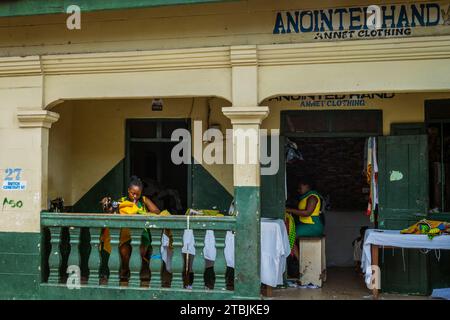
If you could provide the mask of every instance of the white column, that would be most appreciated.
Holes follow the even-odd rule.
[[[0,178],[4,186],[11,178],[13,183],[19,182],[23,189],[21,190],[11,190],[7,188],[0,190],[1,199],[7,199],[17,204],[20,200],[21,206],[6,205],[3,209],[3,213],[0,219],[0,228],[2,231],[33,232],[40,232],[40,211],[47,208],[48,153],[49,135],[49,130],[52,124],[58,120],[59,115],[53,112],[42,110],[19,110],[17,113],[18,129],[10,130],[8,138],[10,141],[9,145],[16,146],[8,148],[8,152],[3,159],[3,166],[7,165],[2,172],[5,176]],[[6,177],[6,170],[10,171],[14,170],[12,175]]]

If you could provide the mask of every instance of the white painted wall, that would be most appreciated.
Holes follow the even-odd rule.
[[[328,267],[335,266],[341,267],[354,266],[352,241],[359,236],[359,230],[361,226],[372,226],[368,216],[366,216],[364,212],[344,212],[331,211],[326,213],[326,223],[325,227],[326,243],[326,249],[327,265]]]

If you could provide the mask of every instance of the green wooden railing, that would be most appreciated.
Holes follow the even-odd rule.
[[[39,288],[41,298],[64,299],[230,299],[235,298],[233,269],[227,268],[224,255],[226,231],[236,231],[236,217],[201,217],[171,216],[167,217],[112,215],[106,214],[48,213],[44,211],[41,215],[42,238],[40,247],[41,255],[41,282]],[[129,281],[125,284],[119,281],[120,258],[119,245],[120,232],[123,227],[130,230],[132,251],[129,264],[130,274]],[[140,250],[141,236],[144,229],[150,230],[152,241],[152,252],[150,262],[150,281],[143,281],[140,273],[142,265]],[[204,241],[207,230],[214,230],[217,254],[212,276],[210,270],[207,277],[204,272],[206,261],[203,256]],[[160,249],[163,231],[170,229],[173,234],[172,269],[169,274],[162,261]],[[194,230],[196,256],[182,254],[183,234],[186,229]],[[110,255],[100,250],[100,234],[105,227],[109,229],[112,249]],[[68,266],[76,266],[79,273],[67,274]],[[193,263],[191,274],[186,273],[186,262]],[[246,286],[244,280],[235,286]],[[78,277],[79,281],[74,280],[72,276]],[[186,290],[186,284],[192,285]],[[109,275],[105,282],[105,274]]]

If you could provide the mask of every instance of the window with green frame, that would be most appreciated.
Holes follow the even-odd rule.
[[[432,100],[425,101],[425,117],[428,136],[429,164],[430,209],[434,212],[450,212],[450,99]]]

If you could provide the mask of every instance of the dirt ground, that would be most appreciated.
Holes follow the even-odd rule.
[[[371,292],[365,285],[363,277],[357,274],[353,268],[329,268],[327,271],[327,282],[319,289],[303,289],[297,288],[275,289],[273,292],[273,297],[266,299],[281,300],[369,300],[373,299]],[[427,300],[432,298],[425,296],[415,296],[395,294],[380,294],[380,300]]]

